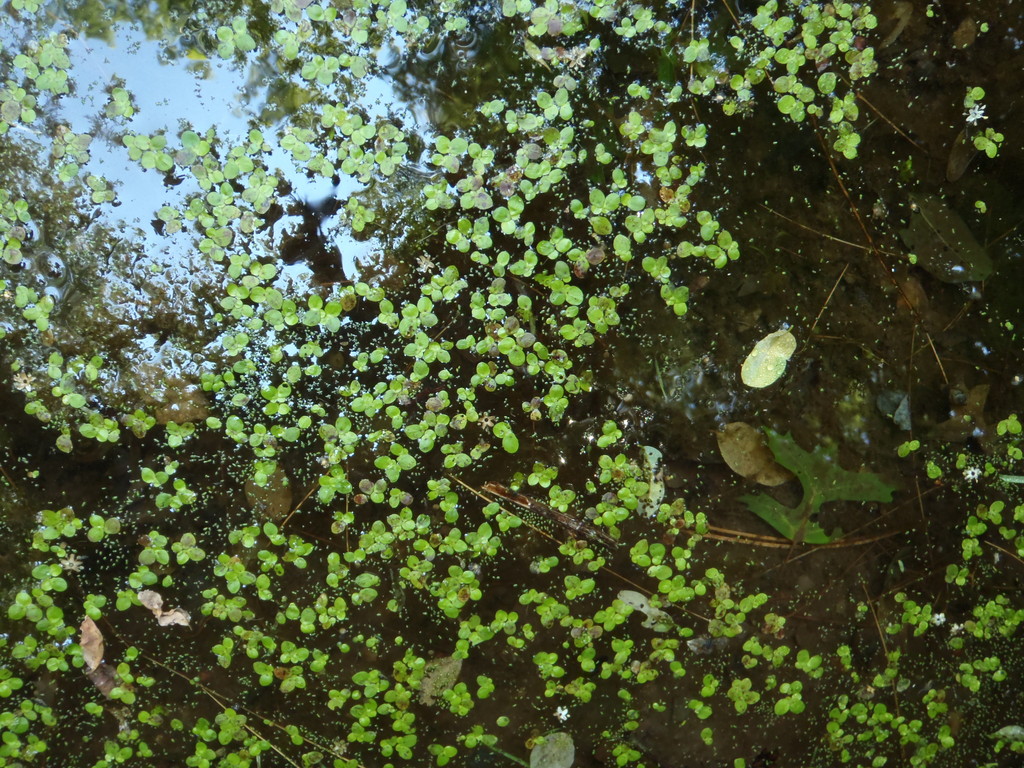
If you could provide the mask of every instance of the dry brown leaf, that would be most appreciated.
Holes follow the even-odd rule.
[[[913,277],[909,276],[897,281],[901,290],[901,294],[897,305],[904,309],[909,307],[921,314],[927,312],[929,304],[927,294],[919,281]]]
[[[245,494],[247,502],[259,515],[272,520],[279,520],[287,515],[291,510],[293,498],[293,490],[288,477],[284,470],[279,467],[268,479],[265,485],[259,486],[252,477],[245,484]]]
[[[167,611],[163,609],[163,597],[158,593],[151,590],[141,590],[137,595],[141,604],[152,612],[157,619],[160,626],[178,625],[183,626],[190,626],[190,616],[182,607]]]
[[[965,172],[978,151],[970,139],[967,129],[963,129],[956,137],[951,148],[947,161],[946,176],[948,181],[955,182],[959,180]]]
[[[121,682],[113,666],[102,662],[97,669],[87,672],[87,675],[91,681],[100,691],[105,697],[110,698],[112,690],[119,685]]]
[[[141,590],[137,595],[142,605],[158,615],[162,612],[163,600],[162,596],[157,592],[150,590]]]
[[[86,617],[80,626],[81,634],[80,644],[87,672],[92,673],[100,666],[104,653],[105,644],[102,634],[92,618]]]
[[[430,662],[426,665],[419,692],[419,701],[428,706],[434,705],[437,698],[441,696],[444,690],[451,688],[456,682],[462,667],[462,660],[451,657],[440,657]]]
[[[904,0],[899,0],[892,5],[891,10],[892,18],[897,22],[889,34],[878,46],[877,49],[881,50],[887,47],[896,41],[904,31],[913,16],[913,4]]]
[[[960,392],[959,396],[951,398],[951,418],[938,424],[933,428],[931,436],[936,439],[948,442],[963,442],[971,438],[983,439],[988,431],[985,411],[990,385],[976,385],[966,392]]]
[[[968,16],[961,22],[953,33],[951,41],[954,48],[961,49],[967,48],[975,42],[978,32],[978,27],[977,23],[972,17]]]
[[[763,433],[745,422],[732,422],[716,433],[720,453],[728,466],[735,472],[745,478],[753,480],[759,484],[767,486],[776,486],[793,479],[794,475],[776,462]]]
[[[190,626],[190,616],[187,612],[180,608],[176,608],[170,611],[163,612],[157,616],[159,626],[179,625],[184,626]]]
[[[90,680],[105,697],[110,698],[112,690],[121,683],[117,675],[115,668],[102,660],[104,653],[105,645],[103,636],[93,619],[86,617],[80,627],[81,633],[80,644],[85,665],[85,673]]]

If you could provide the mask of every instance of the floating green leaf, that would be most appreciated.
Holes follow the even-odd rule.
[[[740,498],[750,510],[782,534],[795,542],[805,542],[813,544],[826,544],[841,535],[839,528],[830,535],[819,525],[816,519],[822,504],[834,501],[891,501],[894,488],[883,481],[877,474],[842,470],[832,452],[820,446],[811,452],[804,451],[789,434],[781,435],[771,430],[765,430],[769,447],[779,464],[793,472],[800,481],[804,492],[803,499],[796,508],[788,508],[765,494],[747,495]]]

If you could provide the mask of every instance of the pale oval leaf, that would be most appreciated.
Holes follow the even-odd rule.
[[[660,466],[662,459],[662,452],[653,446],[643,446],[645,462],[645,479],[648,484],[648,493],[640,499],[639,508],[642,514],[652,517],[656,514],[665,495],[665,484]]]
[[[555,732],[544,737],[542,742],[538,743],[530,752],[530,768],[571,768],[574,762],[575,754],[575,748],[573,740],[570,734],[563,732]]]
[[[1024,727],[1017,725],[1010,725],[1002,728],[998,731],[990,735],[989,737],[1011,742],[1020,742],[1024,741]]]
[[[657,632],[667,632],[674,624],[672,618],[665,612],[658,608],[651,605],[649,599],[640,592],[633,590],[622,590],[617,595],[617,599],[643,613],[646,617],[642,623],[643,627],[651,629]]]
[[[789,330],[780,330],[766,336],[757,343],[742,365],[741,376],[743,383],[749,387],[760,388],[767,387],[779,379],[785,371],[788,361],[797,348],[796,339]]]
[[[617,599],[637,610],[645,611],[649,609],[649,602],[646,596],[639,592],[634,590],[621,590],[617,595]]]

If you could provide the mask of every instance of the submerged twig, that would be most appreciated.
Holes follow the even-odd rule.
[[[314,483],[305,495],[295,506],[287,516],[281,525],[282,530],[286,526],[292,517],[299,509],[302,505],[312,494],[318,487],[318,483]]]
[[[836,279],[831,290],[823,303],[808,332],[808,337],[804,343],[804,347],[808,344],[811,336],[831,300],[843,277],[846,273],[849,267],[849,263],[845,263],[842,270]]]
[[[640,592],[648,597],[653,596],[656,591],[641,585],[625,576],[621,573],[606,565],[601,565],[598,570],[610,575]],[[552,535],[532,524],[515,513],[499,505],[500,509],[508,514],[516,517],[532,530],[545,537],[559,544],[563,543]],[[496,503],[481,491],[473,487],[464,481],[452,475],[446,475],[449,479],[457,483],[482,500],[491,503]],[[705,616],[682,604],[673,602],[672,606],[696,618],[706,621],[711,621],[710,617]],[[705,534],[696,534],[703,537]]]
[[[594,540],[614,549],[619,543],[605,532],[585,522],[522,494],[517,493],[498,483],[489,481],[482,485],[483,490],[544,517],[554,522],[573,534]]]

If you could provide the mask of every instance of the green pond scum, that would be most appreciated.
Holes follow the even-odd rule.
[[[483,767],[1017,766],[1024,756],[1024,462],[1020,285],[1024,283],[1022,111],[1021,7],[1011,2],[888,3],[592,0],[276,0],[157,3],[7,1],[0,13],[0,529],[0,766]],[[797,343],[774,374],[749,387],[740,369],[757,342],[783,330]],[[724,460],[716,435],[736,435]]]

